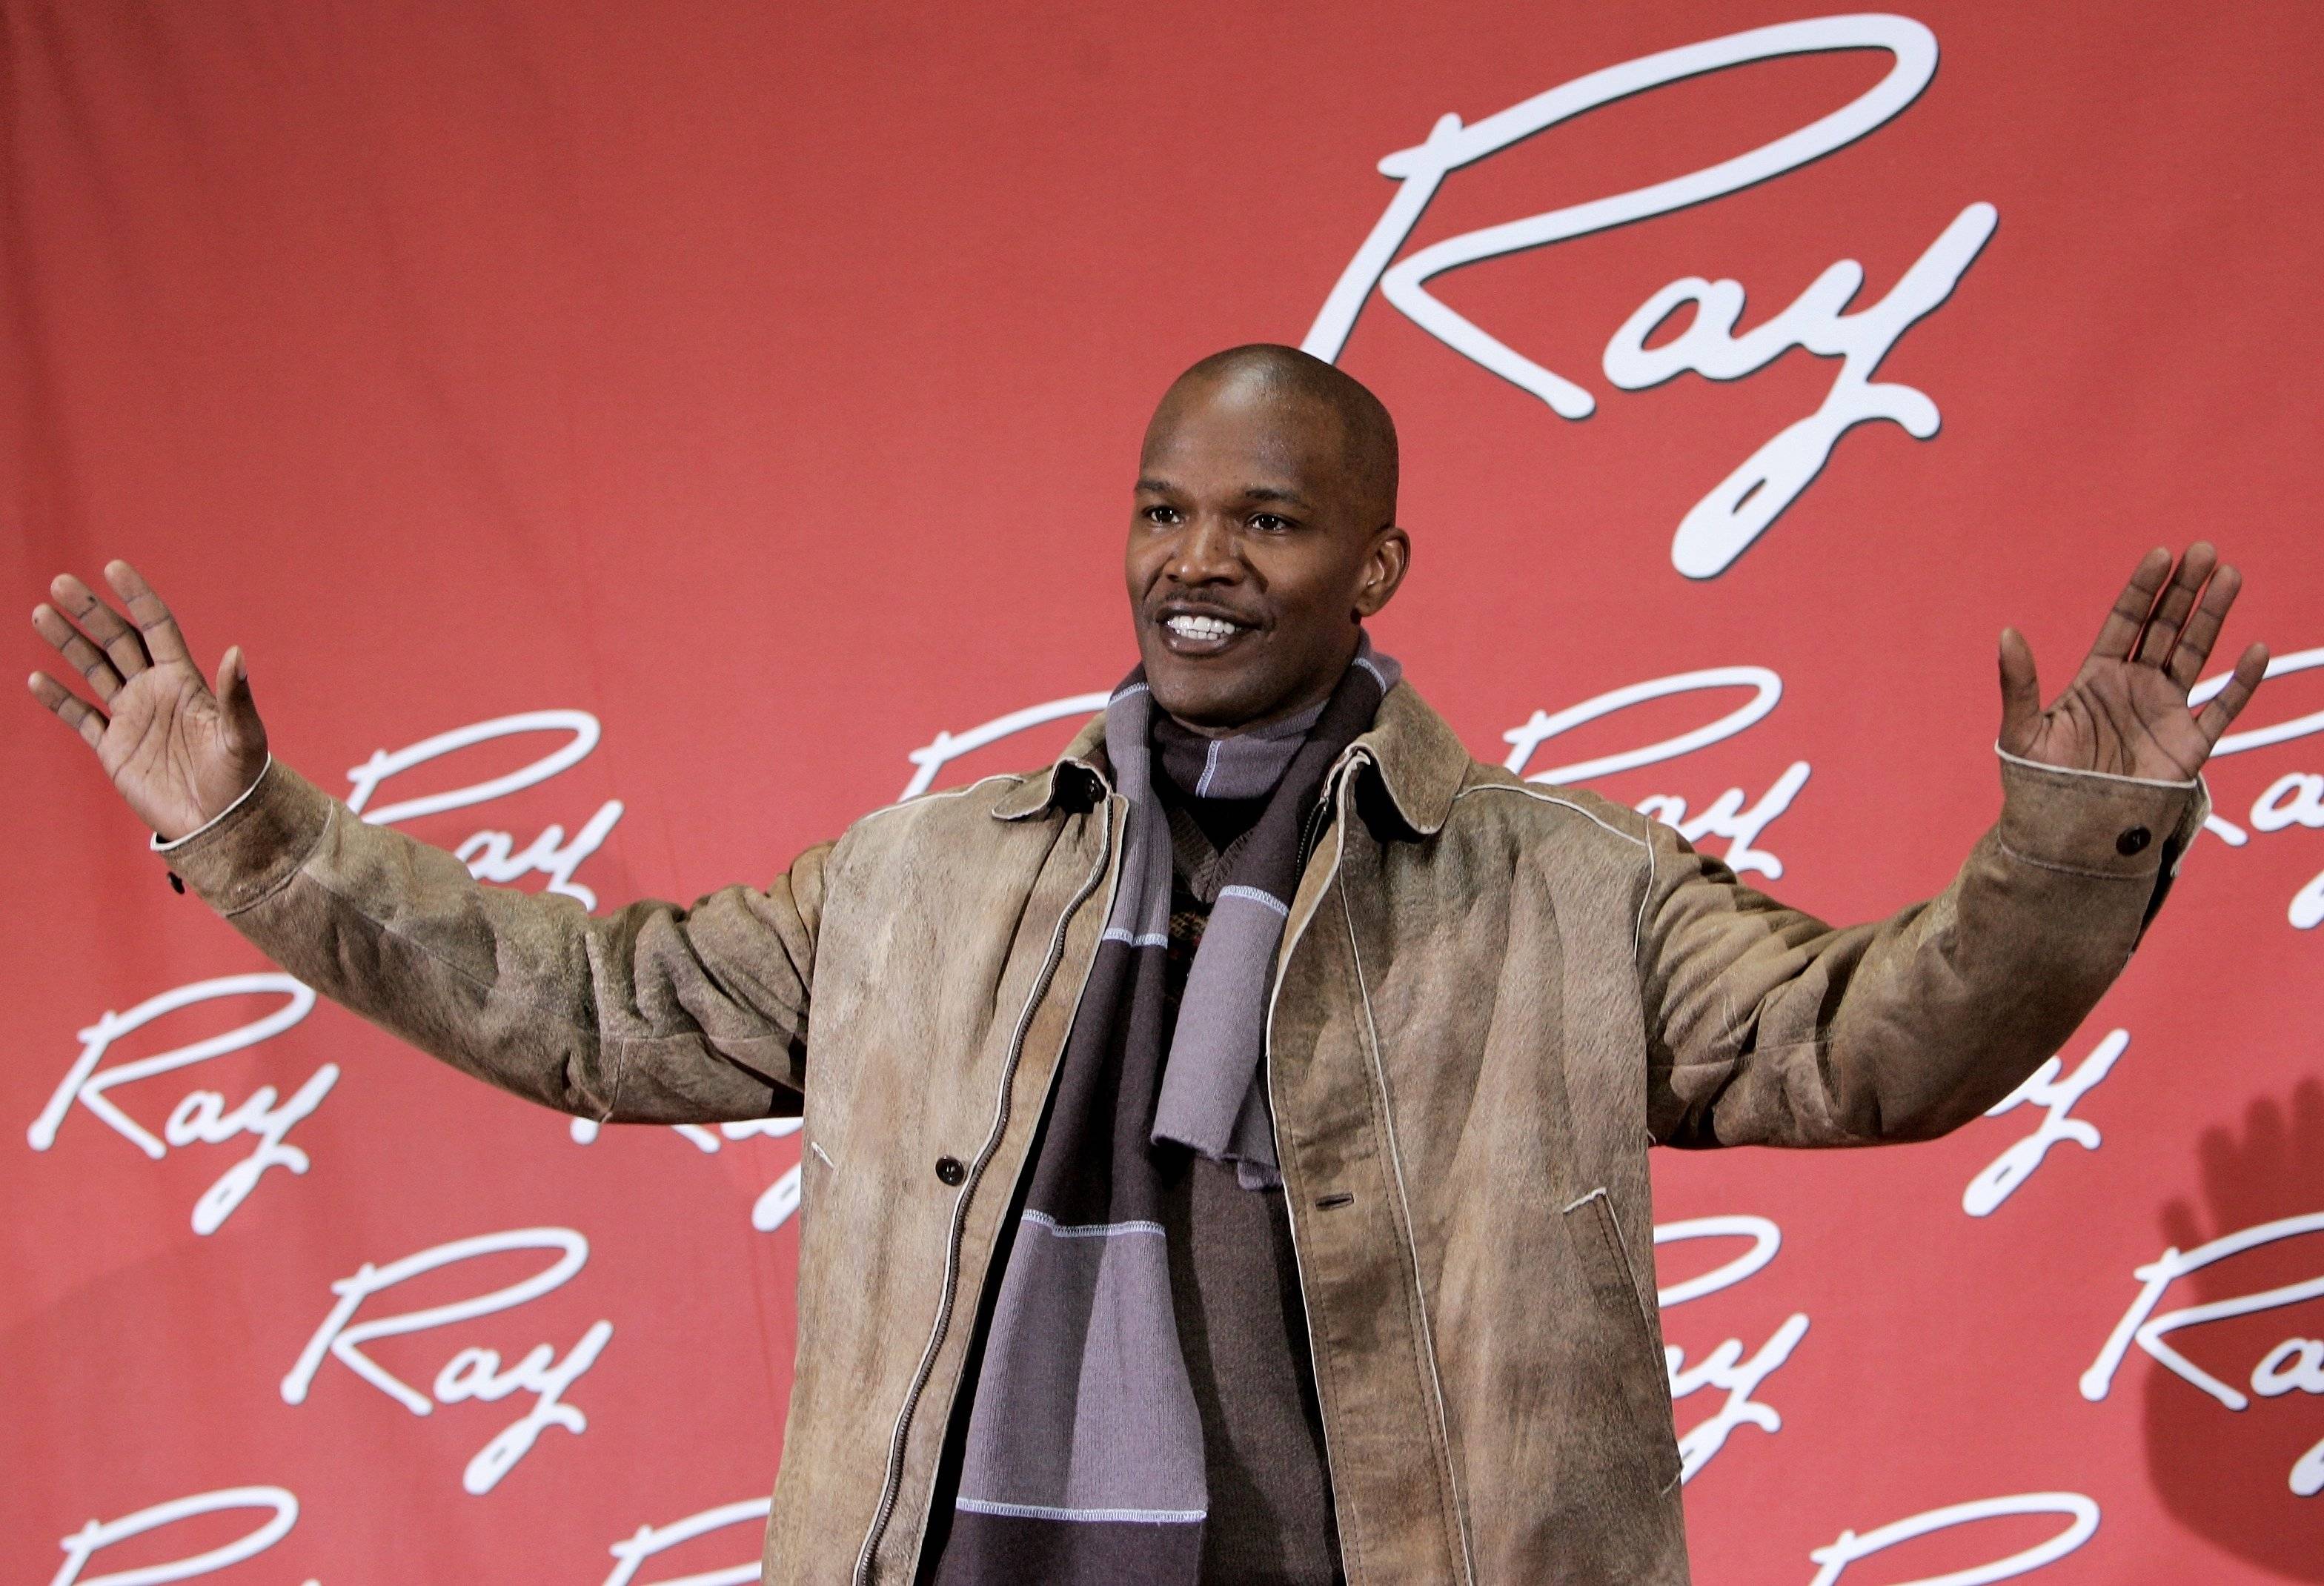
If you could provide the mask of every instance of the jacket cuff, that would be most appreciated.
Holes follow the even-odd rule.
[[[156,831],[149,838],[149,847],[155,853],[171,853],[224,820],[250,798],[263,779],[266,770],[272,766],[273,758],[270,750],[257,777],[226,807],[194,830],[177,838],[164,841]]]
[[[167,853],[172,871],[222,915],[234,915],[256,905],[288,883],[318,845],[328,826],[335,800],[286,765],[271,758],[257,781],[236,802],[206,825],[170,844],[152,844],[157,850]]]
[[[2046,765],[2013,755],[1997,747],[2005,797],[1998,834],[2002,845],[2016,858],[2039,865],[2098,878],[2137,880],[2170,873],[2209,809],[2208,791],[2200,777],[2180,781],[2143,779]]]
[[[2010,754],[1996,744],[2006,798],[1996,834],[2004,851],[2023,862],[2087,877],[2145,884],[2145,897],[2134,945],[2142,938],[2168,894],[2184,854],[2211,812],[2208,786],[2200,776],[2181,781],[2144,779],[2045,765]]]

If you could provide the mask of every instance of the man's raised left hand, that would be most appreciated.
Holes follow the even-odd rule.
[[[2241,586],[2235,567],[2219,563],[2213,545],[2199,540],[2175,564],[2166,547],[2147,552],[2116,602],[2081,669],[2054,703],[2043,709],[2034,657],[2025,639],[2013,627],[2000,635],[1999,670],[2004,709],[1998,744],[2011,755],[2061,768],[2158,780],[2186,781],[2193,779],[2264,678],[2269,652],[2256,641],[2243,652],[2227,686],[2197,714],[2188,701]]]

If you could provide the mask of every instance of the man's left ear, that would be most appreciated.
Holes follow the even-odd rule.
[[[1410,546],[1408,534],[1399,526],[1392,525],[1380,531],[1367,562],[1364,577],[1356,595],[1355,610],[1359,619],[1370,616],[1384,607],[1400,585],[1409,564]]]

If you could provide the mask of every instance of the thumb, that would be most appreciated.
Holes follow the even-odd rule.
[[[228,648],[219,664],[214,691],[218,702],[226,742],[231,749],[248,753],[264,747],[265,733],[252,696],[244,653],[238,645]]]
[[[1998,659],[1999,681],[2002,696],[2002,718],[1999,737],[2005,749],[2019,753],[2031,742],[2042,709],[2034,658],[2025,639],[2013,627],[2005,627],[2000,635]]]

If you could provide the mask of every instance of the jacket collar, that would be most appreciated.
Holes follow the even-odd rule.
[[[1406,680],[1385,695],[1371,728],[1352,742],[1333,770],[1336,778],[1352,765],[1370,768],[1404,824],[1417,835],[1431,835],[1442,827],[1472,761],[1454,732]],[[1104,716],[1102,711],[1086,722],[1051,766],[1029,776],[997,800],[991,812],[998,818],[1014,821],[1079,800],[1093,788],[1099,796],[1112,789],[1097,760],[1103,742]]]
[[[1102,709],[1084,723],[1052,765],[1028,775],[995,802],[991,812],[997,819],[1018,820],[1070,803],[1079,806],[1093,791],[1091,806],[1111,789],[1111,784],[1095,761],[1104,739],[1105,712]],[[1068,787],[1082,790],[1080,798],[1065,793]]]
[[[1354,741],[1342,763],[1362,752],[1403,822],[1418,836],[1433,835],[1442,828],[1474,761],[1454,732],[1406,681],[1400,681],[1383,699],[1372,728]]]

